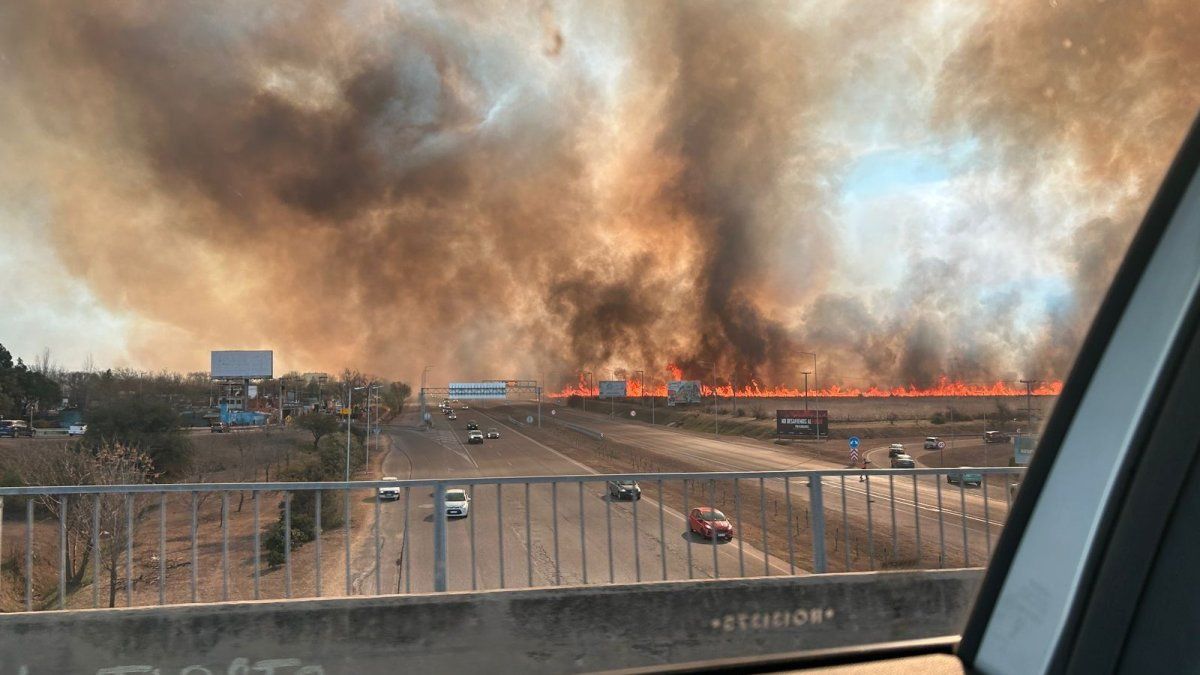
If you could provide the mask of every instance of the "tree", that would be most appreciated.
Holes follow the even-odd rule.
[[[141,396],[108,399],[87,412],[86,419],[88,427],[82,442],[84,447],[96,450],[107,444],[118,444],[140,450],[150,458],[156,475],[164,479],[176,479],[187,474],[192,458],[192,446],[180,427],[179,416],[169,404]]]
[[[405,404],[412,394],[411,386],[404,382],[390,382],[382,391],[382,399],[384,404],[390,411],[391,415],[398,415],[402,413]]]
[[[64,507],[66,511],[66,566],[69,589],[78,587],[88,570],[91,556],[98,556],[103,569],[107,571],[109,587],[109,607],[115,606],[118,571],[122,569],[122,556],[133,533],[129,526],[131,521],[135,528],[146,509],[146,497],[121,494],[101,494],[96,496],[39,495],[36,499],[61,523]],[[37,485],[126,485],[146,483],[153,475],[151,462],[148,455],[134,447],[106,442],[92,449],[76,446],[45,450],[25,457],[21,473],[26,483]],[[100,518],[100,551],[95,551],[93,544],[93,512],[98,508]]]
[[[337,432],[340,426],[338,419],[332,415],[316,412],[301,414],[294,422],[297,426],[310,432],[313,436],[313,450],[317,449],[322,438],[327,435]]]
[[[43,408],[55,407],[61,398],[62,390],[58,383],[49,377],[48,373],[29,368],[18,358],[15,364],[10,352],[0,344],[0,417],[24,417],[34,405]],[[47,352],[44,358],[50,358]]]

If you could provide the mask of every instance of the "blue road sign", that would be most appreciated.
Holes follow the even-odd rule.
[[[851,448],[858,448],[860,444],[860,441],[858,437],[850,437],[848,441]]]

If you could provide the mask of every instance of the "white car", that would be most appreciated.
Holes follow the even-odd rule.
[[[398,486],[387,486],[378,488],[378,495],[380,499],[399,499],[401,491]],[[380,479],[384,481],[395,481],[400,480],[396,477],[392,476],[385,476]]]
[[[453,517],[466,517],[469,515],[470,499],[465,489],[446,489],[445,496],[445,501],[446,515]]]
[[[86,434],[87,430],[87,424],[83,425],[70,425],[68,429],[68,436],[82,436]]]

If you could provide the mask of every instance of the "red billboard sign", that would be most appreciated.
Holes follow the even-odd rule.
[[[777,433],[778,437],[828,437],[828,410],[776,410]]]

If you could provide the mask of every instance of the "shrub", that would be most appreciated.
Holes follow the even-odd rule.
[[[937,411],[931,416],[930,421],[932,424],[939,425],[945,424],[947,421],[946,417],[941,411]]]

